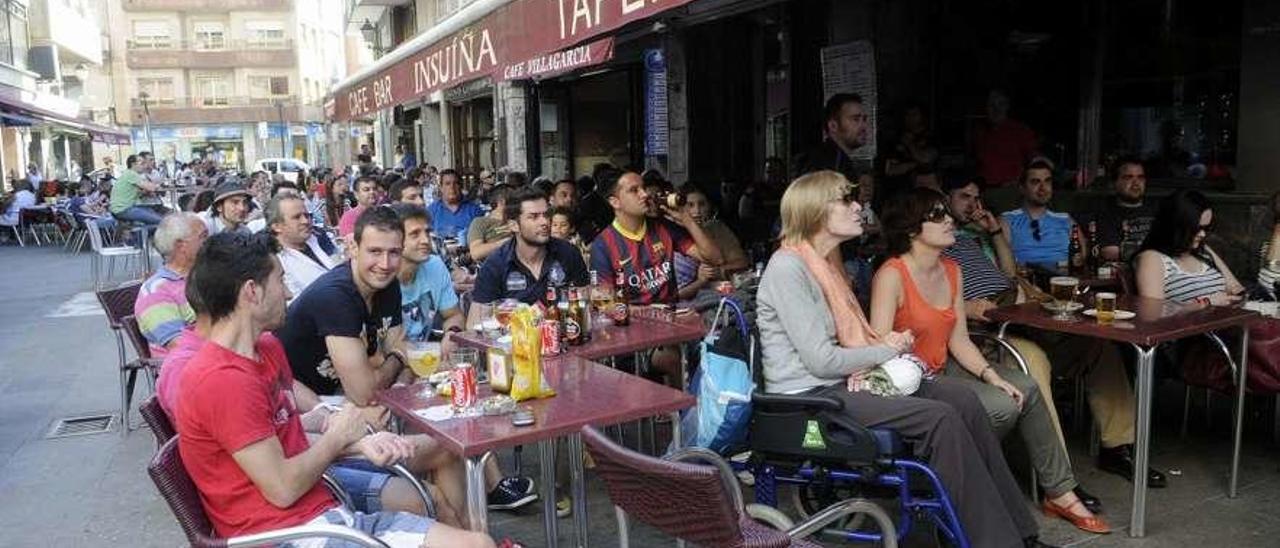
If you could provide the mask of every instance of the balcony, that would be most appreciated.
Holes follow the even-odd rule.
[[[207,98],[184,97],[176,98],[148,98],[148,106],[152,124],[210,124],[271,122],[279,120],[282,115],[276,104],[282,104],[284,118],[290,122],[313,121],[324,121],[323,110],[319,105],[301,105],[296,96],[267,97],[263,98],[242,96]],[[140,99],[134,97],[131,101],[131,121],[138,125],[143,124],[143,111]]]
[[[177,69],[181,68],[202,69],[269,68],[287,68],[296,66],[297,62],[292,40],[271,40],[267,41],[245,40],[235,40],[225,41],[224,47],[219,49],[206,48],[206,44],[187,41],[158,41],[154,39],[144,41],[127,40],[126,65],[132,69]]]
[[[127,12],[154,11],[207,12],[254,11],[288,11],[292,9],[293,0],[122,0],[123,10]]]

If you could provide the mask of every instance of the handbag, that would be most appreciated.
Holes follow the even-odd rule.
[[[706,448],[719,454],[727,454],[732,450],[745,445],[751,414],[751,395],[754,389],[753,374],[749,361],[749,348],[750,335],[744,315],[736,302],[728,298],[723,298],[712,322],[712,326],[700,344],[701,354],[700,365],[693,375],[688,390],[697,400],[695,406],[685,411],[681,419],[683,445]],[[729,318],[731,329],[719,330],[721,313],[730,313]]]
[[[1247,388],[1248,393],[1265,395],[1280,393],[1280,319],[1268,318],[1249,325]],[[1235,390],[1234,364],[1228,360],[1219,347],[1208,340],[1194,340],[1188,344],[1182,362],[1182,378],[1189,384],[1205,387],[1225,393]],[[1239,348],[1239,338],[1226,338],[1227,347],[1234,352]]]

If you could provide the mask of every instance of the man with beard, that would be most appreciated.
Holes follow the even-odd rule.
[[[1149,232],[1154,216],[1154,209],[1144,202],[1146,179],[1144,166],[1138,158],[1123,158],[1118,162],[1114,184],[1115,193],[1114,200],[1109,202],[1097,216],[1096,237],[1100,256],[1103,260],[1128,262],[1137,252]]]
[[[1004,212],[1001,216],[1001,229],[1011,245],[1015,262],[1020,265],[1029,265],[1043,270],[1065,273],[1070,260],[1069,253],[1070,238],[1075,222],[1068,213],[1052,211],[1048,207],[1053,195],[1053,166],[1046,161],[1037,160],[1030,163],[1022,173],[1019,183],[1019,189],[1023,198],[1022,208]]]
[[[855,151],[866,143],[868,130],[867,126],[868,118],[860,95],[852,93],[837,93],[827,100],[825,107],[824,140],[822,144],[807,153],[798,164],[797,176],[821,170],[831,170],[841,173],[850,181],[858,180],[859,170],[852,158]]]
[[[536,188],[527,186],[513,191],[507,196],[504,217],[515,237],[508,241],[490,255],[481,266],[472,295],[474,303],[469,313],[468,325],[475,325],[484,317],[489,307],[507,297],[531,304],[545,298],[547,286],[586,286],[589,281],[586,266],[579,251],[569,242],[550,237],[550,220],[547,197]]]
[[[252,232],[247,226],[248,216],[250,211],[251,193],[236,179],[232,177],[227,177],[215,187],[214,202],[208,211],[199,214],[206,225],[210,236],[225,232],[234,232],[248,234]]]

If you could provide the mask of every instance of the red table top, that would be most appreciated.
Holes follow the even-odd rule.
[[[997,308],[988,312],[986,316],[997,322],[1006,322],[1041,329],[1148,346],[1230,327],[1246,325],[1262,317],[1256,312],[1236,307],[1202,306],[1136,296],[1118,296],[1117,309],[1134,312],[1136,317],[1129,320],[1118,320],[1109,325],[1100,324],[1093,318],[1077,313],[1072,321],[1058,321],[1038,303],[1025,303]]]
[[[522,427],[512,425],[510,415],[467,417],[431,422],[415,414],[414,410],[445,404],[448,400],[435,396],[423,398],[421,385],[394,387],[380,392],[378,401],[413,429],[429,434],[451,452],[464,457],[472,457],[500,448],[532,443],[578,432],[583,425],[607,426],[680,410],[695,405],[693,396],[579,357],[568,356],[544,362],[544,371],[556,393],[555,397],[519,402],[519,406],[529,408],[535,415],[535,425]],[[492,394],[489,385],[481,385],[478,392],[481,399]]]
[[[629,354],[646,349],[698,340],[705,336],[706,330],[697,314],[676,315],[672,312],[655,309],[637,307],[630,319],[630,325],[623,327],[610,325],[592,331],[593,338],[586,345],[566,347],[566,354],[593,360]],[[485,350],[494,346],[495,341],[476,331],[466,331],[455,335],[453,339],[460,345]]]

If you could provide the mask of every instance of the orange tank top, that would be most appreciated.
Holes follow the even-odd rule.
[[[941,372],[945,365],[948,352],[947,344],[956,321],[955,307],[950,304],[944,308],[939,308],[932,305],[920,294],[906,264],[900,258],[894,257],[885,262],[885,267],[891,267],[897,270],[902,281],[903,293],[902,303],[895,312],[893,331],[912,330],[915,337],[914,353],[929,366],[929,374],[933,375]],[[954,299],[958,288],[958,267],[954,262],[946,258],[941,259],[950,288],[949,302]]]

